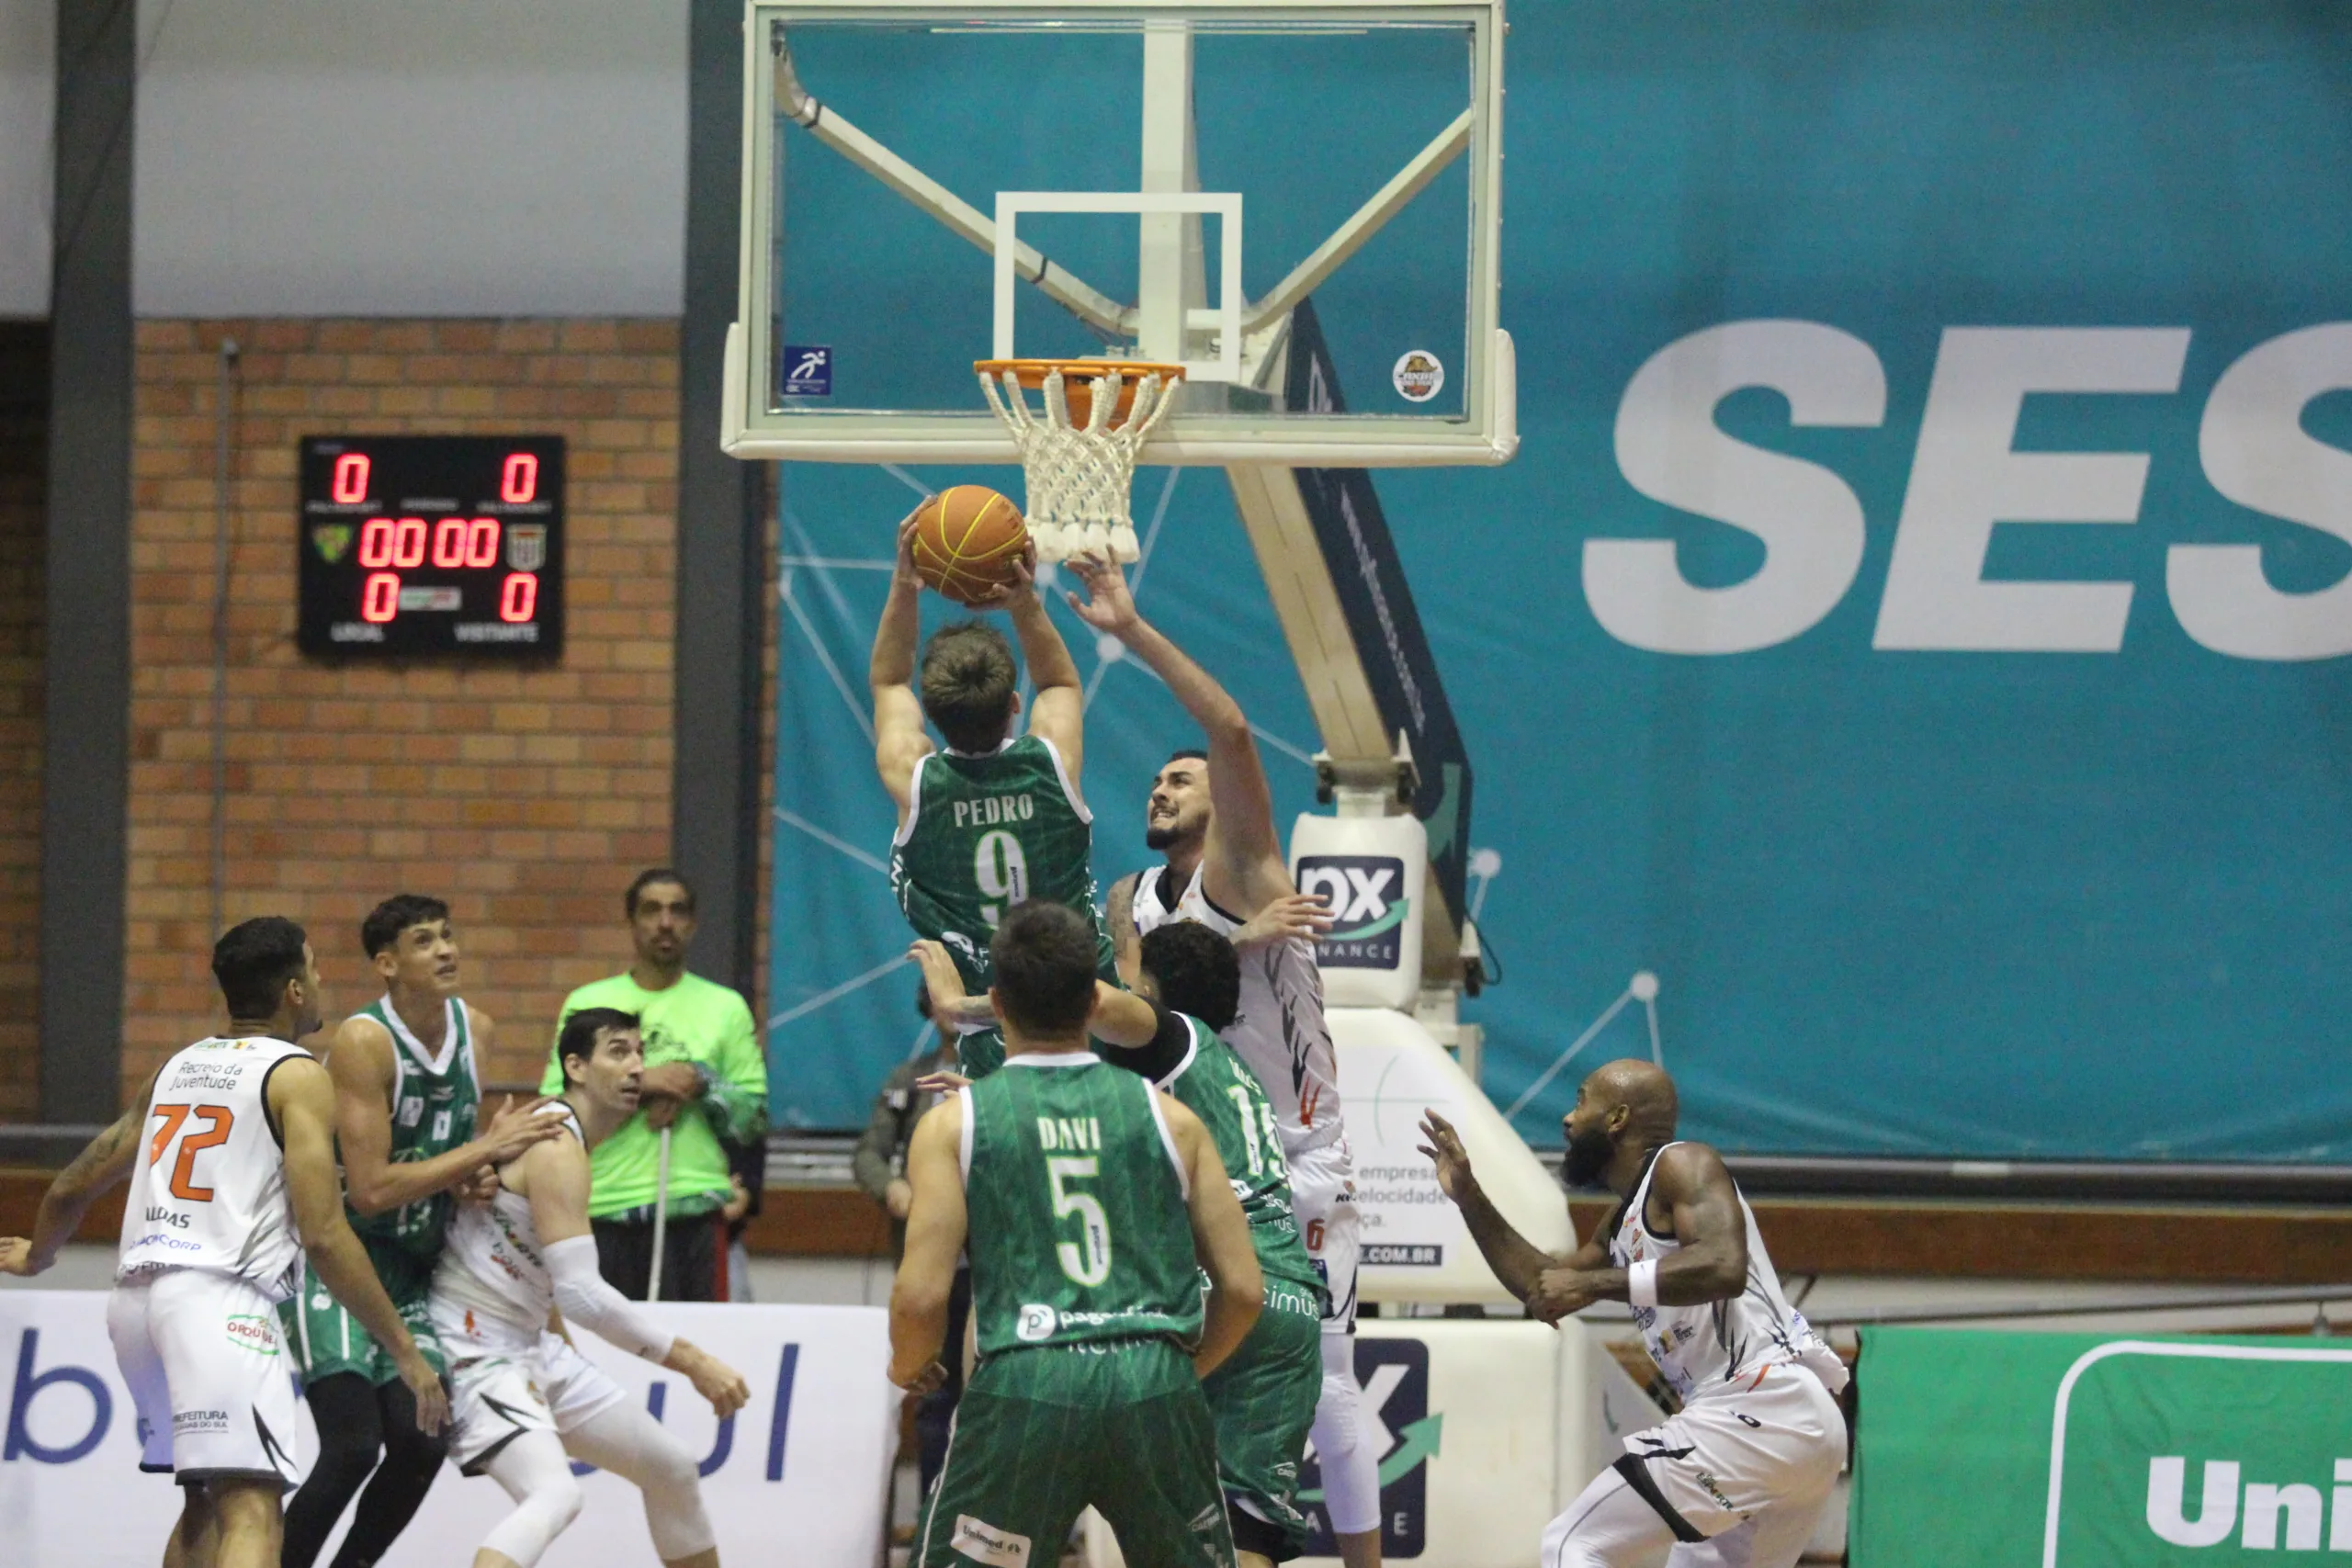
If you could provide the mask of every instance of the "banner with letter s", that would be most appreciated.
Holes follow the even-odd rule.
[[[897,1446],[897,1393],[887,1383],[887,1313],[878,1308],[661,1303],[649,1309],[660,1322],[739,1370],[751,1383],[752,1403],[722,1424],[684,1378],[620,1352],[582,1331],[578,1345],[700,1457],[703,1494],[725,1562],[775,1561],[784,1540],[793,1562],[868,1563],[880,1558],[888,1470]],[[180,1510],[180,1492],[169,1476],[141,1474],[134,1408],[115,1364],[100,1292],[0,1291],[0,1517],[8,1519],[10,1568],[152,1568]],[[484,1537],[513,1506],[496,1483],[444,1472],[384,1568],[435,1568],[469,1561]],[[582,1476],[582,1513],[541,1561],[550,1568],[596,1568],[621,1556],[651,1559],[639,1495],[628,1482],[594,1471]],[[299,1451],[306,1464],[318,1446],[305,1411]]]
[[[2352,1551],[2352,1348],[2304,1337],[2120,1338],[2109,1336],[1888,1329],[1865,1331],[1860,1381],[1862,1410],[1849,1540],[1854,1568],[1917,1568],[1917,1564],[2039,1563],[2044,1568],[2141,1568],[2147,1563],[2229,1565],[2276,1562],[2278,1551]]]

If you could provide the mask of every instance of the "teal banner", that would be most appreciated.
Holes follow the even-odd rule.
[[[2276,1551],[2352,1551],[2352,1349],[2312,1338],[2122,1338],[2082,1335],[1881,1330],[1864,1332],[1849,1554],[1855,1568],[2219,1568],[2278,1561]]]
[[[1511,14],[1503,315],[1518,344],[1522,453],[1504,469],[1376,472],[1371,477],[1476,781],[1464,888],[1506,978],[1466,1012],[1487,1029],[1486,1089],[1509,1106],[1596,1020],[1585,1055],[1518,1113],[1530,1138],[1549,1143],[1586,1063],[1656,1047],[1682,1085],[1685,1134],[1738,1151],[1815,1154],[2352,1162],[2352,1077],[2341,1070],[2341,1023],[2352,1006],[2352,8],[2281,0],[2091,0],[2038,6],[1795,0],[1541,0]],[[849,1127],[918,1032],[885,876],[891,811],[872,772],[863,675],[893,524],[923,487],[981,481],[1020,494],[1015,471],[788,468],[771,1048],[780,1119]],[[1232,687],[1260,727],[1282,821],[1311,806],[1314,726],[1221,475],[1145,468],[1134,512],[1156,542],[1137,603]],[[1102,884],[1146,863],[1141,816],[1151,770],[1196,734],[1157,684],[1057,610],[1091,692],[1085,777]],[[1326,290],[1316,310],[1337,364],[1385,364],[1412,345],[1378,299]],[[1204,188],[1250,142],[1228,119],[1202,155]],[[1292,111],[1272,90],[1240,113],[1271,141]],[[1347,387],[1349,407],[1378,407],[1385,386]]]

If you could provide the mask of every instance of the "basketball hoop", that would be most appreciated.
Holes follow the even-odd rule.
[[[1058,561],[1082,553],[1108,553],[1125,564],[1136,561],[1140,552],[1128,504],[1133,472],[1141,446],[1172,407],[1184,367],[1175,364],[1105,359],[989,359],[975,361],[975,370],[991,409],[1012,434],[1023,461],[1026,493],[1025,517],[1042,561]],[[1042,392],[1043,412],[1031,408],[1026,393]]]

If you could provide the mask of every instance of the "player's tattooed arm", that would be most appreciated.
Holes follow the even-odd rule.
[[[1141,873],[1132,873],[1114,884],[1107,901],[1106,918],[1114,945],[1115,968],[1123,983],[1133,988],[1140,977],[1140,936],[1133,916],[1133,906]]]
[[[1529,1242],[1496,1208],[1477,1181],[1456,1130],[1439,1112],[1427,1111],[1419,1129],[1425,1140],[1419,1151],[1432,1159],[1442,1191],[1461,1210],[1468,1229],[1498,1280],[1516,1297],[1532,1307],[1546,1271],[1561,1268],[1606,1263],[1606,1253],[1596,1243],[1589,1243],[1565,1259],[1549,1254]]]
[[[51,1183],[41,1201],[30,1238],[0,1238],[0,1273],[26,1276],[39,1275],[53,1264],[58,1250],[72,1238],[93,1201],[126,1179],[131,1171],[160,1067],[149,1078],[130,1106],[78,1153]]]
[[[372,1019],[355,1015],[338,1027],[325,1064],[333,1086],[334,1127],[352,1209],[364,1215],[380,1213],[478,1179],[481,1168],[501,1165],[562,1130],[560,1119],[537,1115],[544,1097],[517,1104],[510,1096],[475,1139],[430,1159],[395,1163],[390,1158],[392,1123],[393,1044],[388,1030]]]
[[[438,1375],[423,1357],[348,1222],[335,1172],[338,1097],[332,1077],[310,1059],[295,1057],[285,1060],[269,1077],[266,1108],[277,1124],[283,1148],[285,1181],[297,1229],[313,1273],[390,1354],[400,1376],[416,1402],[416,1427],[428,1435],[439,1430],[447,1414],[447,1396]]]
[[[911,1393],[929,1393],[947,1376],[942,1358],[945,1348],[949,1297],[968,1224],[959,1156],[964,1109],[961,1100],[949,1100],[918,1122],[908,1153],[907,1176],[913,1191],[907,1221],[905,1248],[889,1300],[890,1382]]]
[[[1738,1297],[1747,1288],[1748,1260],[1746,1221],[1733,1179],[1716,1152],[1704,1145],[1686,1142],[1674,1145],[1657,1157],[1647,1200],[1654,1213],[1662,1208],[1672,1213],[1671,1232],[1682,1241],[1679,1249],[1657,1263],[1655,1280],[1656,1300],[1665,1305],[1693,1305]],[[1598,1301],[1628,1301],[1630,1294],[1629,1272],[1600,1258],[1590,1262],[1571,1258],[1566,1266],[1546,1271],[1529,1304],[1534,1314],[1550,1322]]]
[[[919,596],[922,585],[912,559],[912,542],[920,506],[899,525],[895,565],[888,597],[878,624],[869,666],[877,773],[897,807],[901,827],[906,819],[914,769],[933,748],[926,730],[920,703],[910,685],[914,674],[920,627]]]

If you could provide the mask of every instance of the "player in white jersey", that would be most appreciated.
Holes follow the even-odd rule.
[[[1602,1300],[1629,1302],[1652,1359],[1683,1404],[1679,1415],[1623,1439],[1626,1451],[1548,1526],[1541,1546],[1544,1568],[1630,1568],[1668,1552],[1669,1568],[1791,1568],[1804,1550],[1847,1454],[1847,1430],[1836,1396],[1849,1381],[1844,1365],[1786,1301],[1746,1201],[1713,1148],[1674,1138],[1679,1106],[1671,1078],[1647,1061],[1615,1061],[1589,1075],[1567,1118],[1564,1182],[1572,1187],[1603,1182],[1622,1198],[1620,1208],[1583,1246],[1563,1258],[1540,1252],[1502,1218],[1480,1190],[1454,1130],[1432,1111],[1421,1126],[1442,1188],[1458,1206],[1497,1277],[1546,1323]]]
[[[1299,895],[1290,880],[1266,778],[1245,713],[1217,682],[1137,613],[1119,566],[1104,558],[1080,558],[1069,563],[1089,591],[1087,601],[1070,594],[1069,604],[1091,626],[1115,637],[1166,684],[1206,734],[1207,750],[1178,752],[1159,773],[1147,809],[1146,846],[1165,854],[1165,863],[1122,881],[1112,892],[1109,913],[1123,976],[1132,985],[1140,934],[1174,919],[1197,920],[1232,940],[1241,961],[1240,1010],[1222,1036],[1251,1068],[1273,1103],[1303,1239],[1328,1288],[1323,1392],[1311,1438],[1322,1472],[1327,1515],[1347,1568],[1374,1568],[1380,1560],[1378,1454],[1366,1440],[1352,1359],[1359,1230],[1333,1044],[1328,1029],[1313,939],[1331,924],[1321,900]]]
[[[530,1568],[577,1514],[582,1498],[569,1464],[574,1455],[639,1486],[656,1553],[670,1568],[717,1568],[719,1554],[700,1493],[696,1458],[553,1327],[557,1315],[647,1359],[684,1373],[724,1419],[748,1401],[748,1386],[738,1373],[686,1341],[669,1335],[601,1278],[588,1213],[591,1149],[616,1131],[639,1107],[644,1053],[636,1016],[614,1009],[581,1009],[566,1020],[556,1048],[567,1091],[539,1113],[560,1121],[566,1134],[537,1144],[501,1168],[501,1190],[489,1204],[461,1206],[451,1221],[432,1283],[429,1310],[450,1364],[454,1420],[450,1455],[468,1475],[490,1474],[508,1491],[517,1506],[489,1536],[474,1558],[474,1568]]]
[[[33,1275],[48,1268],[93,1201],[126,1176],[132,1178],[107,1322],[143,1437],[141,1470],[173,1472],[184,1489],[184,1513],[164,1556],[167,1567],[274,1568],[278,1560],[281,1495],[301,1479],[291,1452],[298,1413],[274,1307],[291,1292],[304,1254],[319,1280],[388,1348],[428,1430],[438,1429],[448,1409],[438,1376],[419,1352],[345,1217],[334,1149],[334,1091],[324,1069],[296,1043],[321,1027],[321,988],[311,949],[299,925],[267,916],[234,927],[217,942],[212,962],[232,1017],[228,1031],[178,1051],[153,1076],[136,1104],[79,1155],[45,1194],[32,1238],[0,1240],[0,1271]]]

